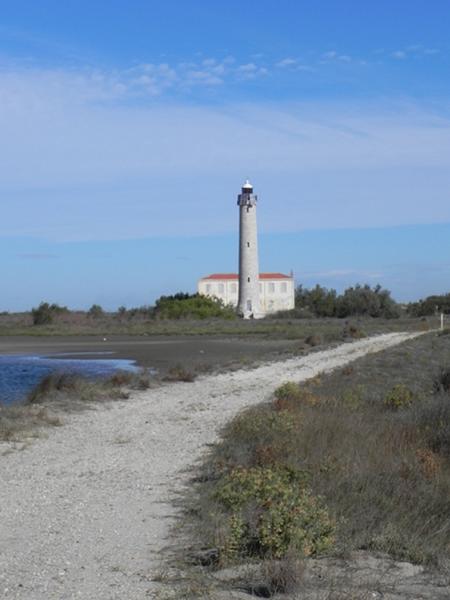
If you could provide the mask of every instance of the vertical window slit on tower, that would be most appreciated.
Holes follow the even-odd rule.
[[[247,242],[247,247],[250,248],[250,242]]]
[[[248,277],[248,282],[250,282],[250,277]]]

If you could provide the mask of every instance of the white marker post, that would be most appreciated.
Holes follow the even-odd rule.
[[[442,332],[444,329],[444,313],[441,313],[440,318],[440,328]]]

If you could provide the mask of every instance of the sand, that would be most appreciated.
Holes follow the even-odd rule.
[[[97,406],[91,410],[66,416],[64,426],[49,430],[22,450],[9,451],[8,443],[0,444],[0,598],[23,600],[60,600],[80,598],[84,600],[128,600],[157,597],[161,584],[151,579],[159,572],[164,561],[164,549],[173,542],[171,528],[177,513],[173,500],[189,479],[188,471],[216,439],[222,426],[241,409],[266,399],[276,386],[288,380],[300,381],[348,363],[371,352],[377,352],[418,335],[409,333],[391,333],[351,343],[303,357],[265,364],[257,368],[201,377],[192,383],[177,383],[134,394],[131,399]]]

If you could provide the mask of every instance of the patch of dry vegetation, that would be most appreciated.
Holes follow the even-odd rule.
[[[153,384],[147,369],[136,372],[118,371],[109,378],[99,379],[94,379],[66,373],[54,373],[43,378],[29,394],[23,403],[12,405],[0,405],[0,441],[22,441],[29,438],[38,436],[42,430],[48,427],[62,425],[62,417],[67,412],[87,409],[95,403],[128,398],[130,389],[142,390],[147,389]]]
[[[302,387],[291,381],[278,388],[270,402],[243,412],[225,428],[221,442],[215,446],[201,471],[189,523],[202,546],[210,549],[211,562],[221,566],[257,558],[289,560],[329,553],[341,555],[356,550],[382,551],[398,559],[424,564],[450,564],[450,348],[450,339],[446,336],[428,335],[378,354],[370,355],[335,373],[317,378]],[[290,580],[290,569],[282,561],[279,580]]]
[[[123,312],[111,313],[103,312],[94,317],[87,312],[73,311],[52,311],[52,321],[34,325],[31,313],[22,313],[0,314],[0,335],[60,336],[73,335],[147,335],[198,335],[257,336],[281,339],[305,339],[311,336],[317,336],[320,343],[343,340],[343,329],[347,327],[347,337],[353,337],[351,328],[355,328],[367,336],[385,332],[417,330],[430,327],[438,327],[438,319],[433,317],[422,320],[418,318],[404,317],[396,319],[373,318],[369,317],[354,318],[348,322],[341,318],[298,318],[289,315],[285,318],[269,317],[259,320],[249,320],[213,318],[196,319],[192,318],[166,319],[155,319],[150,310],[138,309]]]

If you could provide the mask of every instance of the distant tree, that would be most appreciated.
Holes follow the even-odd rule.
[[[93,318],[99,318],[103,316],[104,314],[103,308],[99,305],[97,304],[93,304],[88,311],[88,315]]]
[[[197,294],[190,295],[190,294],[180,292],[170,296],[162,296],[156,301],[154,309],[154,317],[164,319],[198,319],[213,318],[213,317],[230,319],[236,316],[234,309],[230,306],[225,306],[221,300]]]
[[[117,311],[118,316],[121,318],[125,317],[127,312],[127,310],[125,306],[120,306]]]
[[[372,288],[368,285],[358,285],[348,288],[340,295],[333,289],[328,289],[317,284],[313,289],[306,289],[301,285],[296,288],[295,299],[296,311],[301,313],[303,311],[317,317],[334,317],[365,316],[391,318],[397,318],[400,313],[397,303],[392,299],[388,290],[383,289],[378,285]]]
[[[61,306],[55,303],[51,304],[47,302],[41,302],[37,308],[32,308],[31,312],[33,323],[33,325],[43,325],[52,323],[55,316],[61,314],[69,312],[68,308],[64,306]]]
[[[342,295],[337,298],[337,309],[336,313],[338,317],[359,316],[364,316],[390,318],[398,318],[400,315],[400,310],[397,304],[391,297],[389,291],[384,289],[379,285],[372,288],[368,285],[362,285],[358,284],[353,287],[346,289]]]
[[[419,301],[411,303],[407,306],[407,312],[412,316],[420,317],[433,315],[437,312],[442,312],[446,314],[450,314],[450,293],[442,295],[433,295]]]

